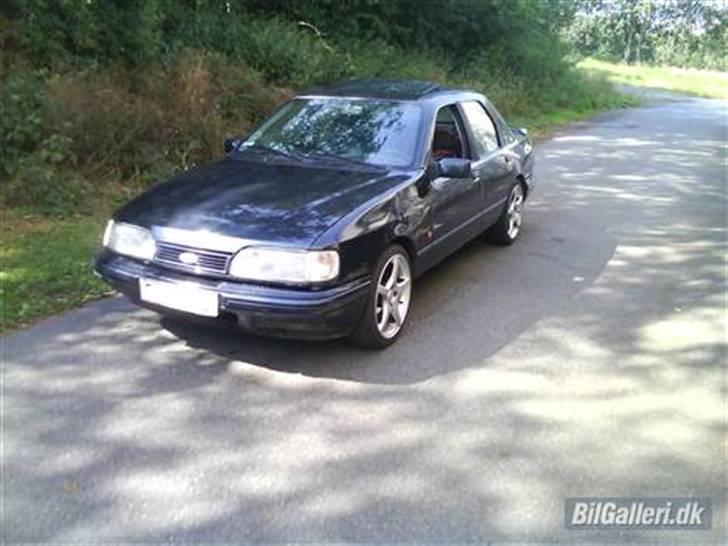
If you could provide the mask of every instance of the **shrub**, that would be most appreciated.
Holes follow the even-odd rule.
[[[0,183],[3,187],[0,196],[3,204],[31,207],[46,213],[59,213],[81,204],[89,188],[83,176],[72,173],[63,166],[74,163],[73,142],[68,136],[55,131],[47,123],[44,115],[48,105],[47,86],[44,71],[13,73],[7,78],[0,94]]]
[[[445,83],[449,78],[449,64],[447,60],[435,52],[424,50],[405,50],[401,48],[387,43],[382,40],[354,41],[337,44],[340,49],[346,52],[347,62],[347,76],[359,78],[380,78],[419,79]]]
[[[44,73],[19,73],[12,76],[0,92],[2,159],[3,204],[11,206],[32,206],[43,212],[61,214],[85,210],[108,193],[133,194],[150,183],[221,155],[225,136],[242,134],[289,95],[287,90],[269,87],[257,72],[239,62],[233,63],[222,55],[185,50],[168,66],[154,65],[141,70],[131,70],[121,63],[104,69],[81,72],[71,71],[48,78]]]
[[[44,213],[62,215],[73,212],[88,212],[86,205],[92,188],[82,175],[64,167],[64,164],[72,159],[71,140],[63,135],[53,134],[41,142],[37,150],[19,159],[12,174],[8,179],[3,195],[4,200],[8,200],[13,205],[35,209]]]
[[[348,71],[345,57],[339,53],[321,37],[297,24],[275,18],[268,20],[249,20],[236,40],[234,55],[240,58],[264,75],[267,80],[284,86],[301,87],[327,82],[345,77]]]
[[[162,121],[161,107],[146,97],[132,92],[124,71],[108,70],[83,74],[69,74],[53,78],[49,83],[49,99],[46,111],[46,122],[56,131],[62,132],[72,140],[77,163],[72,166],[99,177],[116,170],[123,177],[133,174],[135,167],[144,161],[140,144],[154,137],[155,129]]]
[[[5,176],[14,174],[21,158],[27,154],[34,153],[45,136],[44,131],[42,114],[46,99],[46,90],[44,72],[36,72],[25,72],[11,73],[0,88],[0,170]]]

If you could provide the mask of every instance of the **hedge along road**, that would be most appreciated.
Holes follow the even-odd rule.
[[[327,541],[392,542],[437,541],[722,542],[725,537],[725,235],[725,102],[686,99],[610,114],[567,129],[537,147],[539,186],[527,211],[522,239],[509,250],[474,242],[418,281],[407,333],[387,352],[363,352],[342,343],[302,343],[255,338],[183,325],[137,309],[119,297],[101,301],[3,337],[2,444],[2,538],[8,542],[242,542]],[[712,531],[566,531],[563,519],[563,498],[577,496],[713,496]]]

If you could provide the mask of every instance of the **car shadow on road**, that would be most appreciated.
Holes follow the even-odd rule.
[[[518,242],[507,248],[490,245],[479,239],[473,241],[416,280],[411,315],[406,329],[394,345],[382,351],[361,350],[345,341],[307,342],[260,337],[187,323],[167,317],[160,319],[161,326],[192,347],[211,352],[228,361],[240,361],[282,372],[368,383],[393,384],[408,384],[480,364],[541,319],[564,309],[573,297],[597,279],[614,252],[617,243],[606,234],[606,226],[593,223],[576,233],[566,231],[563,216],[550,218],[550,212],[536,211]],[[576,258],[584,255],[583,246],[588,246],[587,259]]]

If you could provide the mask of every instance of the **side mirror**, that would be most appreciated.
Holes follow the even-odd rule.
[[[242,143],[242,139],[239,137],[233,137],[225,139],[224,144],[224,150],[226,154],[230,153],[233,151],[237,150],[241,143]]]
[[[471,162],[469,159],[457,158],[442,158],[436,162],[437,168],[437,176],[452,178],[466,178],[470,177],[472,173],[471,168]]]
[[[515,133],[523,137],[528,138],[529,133],[527,128],[523,127],[516,127],[512,128]]]

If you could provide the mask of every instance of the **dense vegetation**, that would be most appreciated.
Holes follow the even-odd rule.
[[[613,62],[663,65],[726,70],[726,46],[728,39],[728,4],[722,0],[576,0],[576,13],[572,23],[566,29],[566,37],[582,54]]]
[[[0,6],[0,81],[0,177],[3,205],[56,215],[101,210],[171,173],[219,155],[224,135],[243,133],[296,88],[356,77],[419,78],[472,86],[487,93],[502,110],[529,122],[560,111],[581,112],[617,104],[620,100],[604,82],[585,76],[565,60],[566,49],[558,37],[573,15],[573,3],[557,1],[446,0],[431,3],[420,0],[126,0],[16,0]]]

